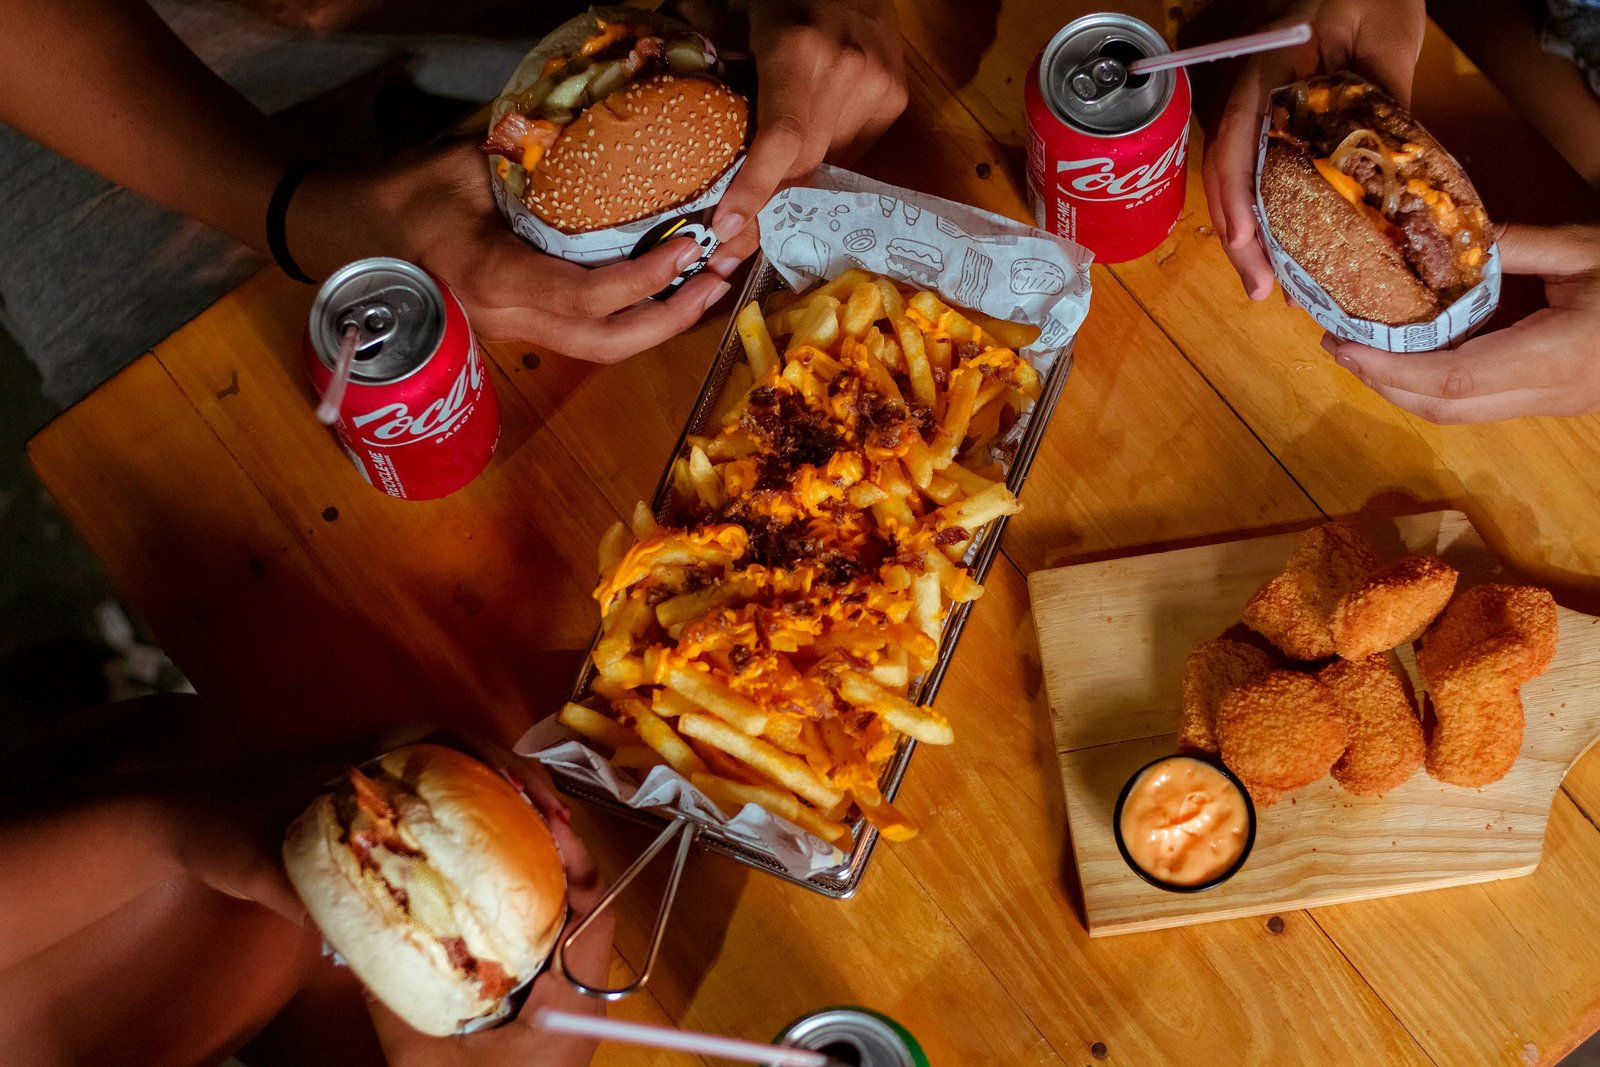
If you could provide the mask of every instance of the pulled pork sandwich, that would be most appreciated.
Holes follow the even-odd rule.
[[[749,123],[748,102],[717,79],[715,54],[706,39],[685,26],[644,11],[603,9],[558,29],[532,53],[493,107],[490,134],[482,146],[508,190],[541,220],[565,233],[583,233],[625,224],[693,200],[714,184],[742,153]]]
[[[537,974],[554,945],[566,913],[566,882],[561,856],[541,815],[495,771],[452,749],[423,744],[398,749],[363,769],[351,769],[332,791],[318,796],[288,830],[282,850],[289,876],[329,944],[382,1002],[423,1033],[444,1036],[505,1010],[507,995]]]
[[[1274,96],[1271,128],[1259,178],[1260,196],[1272,236],[1349,315],[1395,326],[1431,320],[1480,281],[1493,239],[1482,203],[1459,164],[1402,107],[1375,86],[1349,73],[1318,77],[1280,91]]]

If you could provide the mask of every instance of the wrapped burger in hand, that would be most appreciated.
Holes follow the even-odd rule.
[[[516,232],[544,252],[584,265],[602,265],[638,256],[668,238],[690,236],[705,252],[679,277],[679,283],[701,269],[717,243],[708,219],[740,162],[749,126],[749,103],[719,80],[717,58],[708,40],[686,26],[643,10],[599,7],[564,24],[544,39],[519,67],[492,109],[489,136],[481,148],[488,155],[496,201]]]
[[[352,768],[331,791],[318,796],[288,830],[282,852],[291,880],[327,941],[380,1001],[420,1032],[440,1036],[467,1032],[501,1021],[514,1011],[513,995],[540,973],[567,916],[567,876],[550,826],[519,790],[490,768],[452,749],[421,743],[399,749],[362,768]]]

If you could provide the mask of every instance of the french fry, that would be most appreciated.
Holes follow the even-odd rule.
[[[735,327],[745,350],[747,361],[752,379],[759,381],[778,365],[779,358],[758,303],[753,301],[742,308],[735,320]]]
[[[952,504],[941,507],[931,514],[930,518],[937,529],[960,527],[973,534],[986,523],[1002,515],[1013,514],[1020,510],[1020,505],[1014,495],[1003,485],[993,484],[987,488]]]
[[[1002,484],[983,477],[964,464],[956,463],[946,468],[940,473],[955,482],[967,496],[975,496]]]
[[[630,690],[649,683],[650,674],[642,657],[630,655],[603,665],[596,665],[598,675],[611,686],[613,691]]]
[[[704,715],[691,714],[680,717],[678,725],[685,735],[705,741],[755,769],[770,780],[783,786],[820,808],[827,808],[838,802],[843,793],[825,783],[805,761],[765,741],[746,735],[719,719]]]
[[[932,467],[941,471],[951,465],[967,431],[976,397],[983,380],[979,371],[961,367],[951,373],[946,397],[947,405],[932,450]],[[925,481],[919,485],[925,487]]]
[[[841,313],[841,330],[846,337],[857,339],[864,337],[875,321],[883,317],[884,305],[882,293],[875,284],[869,281],[865,281],[852,288]]]
[[[890,280],[882,277],[875,277],[873,281],[880,291],[884,307],[884,318],[892,321],[904,315],[905,302],[899,291]]]
[[[894,842],[903,842],[913,839],[918,833],[917,828],[889,802],[882,799],[881,794],[874,801],[857,794],[852,794],[866,819],[887,839]]]
[[[841,677],[840,695],[849,703],[880,715],[896,729],[924,743],[936,745],[947,745],[953,743],[954,737],[948,721],[929,708],[919,707],[879,686],[862,675],[847,673]]]
[[[914,578],[912,584],[913,601],[910,614],[911,621],[929,638],[936,643],[939,637],[944,614],[941,596],[942,587],[937,573],[926,571]]]
[[[688,474],[694,493],[705,507],[715,510],[719,509],[726,503],[727,497],[721,479],[715,471],[707,455],[698,445],[691,446],[688,461]]]
[[[583,736],[596,741],[614,750],[639,743],[638,736],[619,722],[600,712],[582,705],[569,702],[563,706],[558,715],[558,721]]]
[[[761,775],[722,751],[698,739],[691,738],[686,741],[706,765],[710,773],[739,782],[757,785],[770,785]]]
[[[917,402],[930,408],[935,406],[937,399],[932,372],[927,356],[923,334],[912,321],[904,316],[893,320],[907,367],[907,372],[913,395]]]
[[[663,688],[655,691],[652,696],[652,709],[662,718],[675,718],[687,713],[695,713],[700,710],[699,706],[685,697],[668,689]]]
[[[839,303],[836,299],[829,297],[812,301],[796,322],[785,351],[786,355],[798,348],[809,346],[824,349],[831,347],[839,337]],[[792,311],[788,315],[792,316],[797,313]]]
[[[643,541],[654,537],[661,533],[662,529],[649,508],[644,502],[640,501],[636,504],[630,523],[633,535],[636,541]]]
[[[830,820],[802,803],[791,793],[768,786],[754,785],[707,773],[691,776],[691,783],[728,811],[730,815],[735,815],[747,804],[753,804],[771,812],[831,844],[841,844],[849,835],[849,829],[844,824]]]
[[[641,700],[624,700],[617,709],[633,721],[635,729],[647,745],[656,752],[675,770],[686,778],[692,779],[693,774],[706,772],[705,764],[671,726],[658,716]]]
[[[947,338],[928,336],[924,338],[924,347],[928,362],[935,374],[936,382],[941,375],[948,376],[953,367],[953,343]]]
[[[967,311],[968,316],[982,329],[984,333],[1006,347],[1015,350],[1019,350],[1035,342],[1040,334],[1040,329],[1035,326],[1010,322],[993,318],[974,311]]]
[[[618,520],[610,526],[601,539],[598,551],[598,573],[603,574],[614,569],[620,561],[627,546],[630,535],[627,527]]]
[[[746,735],[753,737],[760,735],[766,727],[769,716],[752,701],[704,673],[682,668],[670,669],[665,678],[666,687],[693,702],[725,722],[731,724]]]
[[[717,405],[710,420],[716,425],[726,425],[737,420],[744,407],[747,395],[755,380],[749,364],[734,364],[730,369]]]
[[[944,505],[952,503],[966,494],[955,481],[947,477],[942,473],[934,474],[927,486],[922,487],[923,494],[937,504]]]
[[[593,656],[596,666],[602,670],[631,654],[634,646],[644,635],[655,613],[642,595],[623,597],[604,618],[602,625],[603,632],[595,645]]]
[[[824,283],[803,295],[801,299],[831,298],[842,302],[859,284],[873,280],[873,276],[858,268],[849,268],[834,279]]]

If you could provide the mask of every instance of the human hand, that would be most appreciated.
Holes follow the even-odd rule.
[[[1505,273],[1541,276],[1549,306],[1507,327],[1474,337],[1453,350],[1428,353],[1391,353],[1324,335],[1323,345],[1341,365],[1397,406],[1439,424],[1480,423],[1534,415],[1577,415],[1600,412],[1600,226],[1541,227],[1509,225],[1498,241]]]
[[[1264,28],[1274,28],[1304,21],[1312,25],[1313,39],[1305,45],[1257,54],[1248,59],[1207,140],[1202,175],[1207,201],[1224,249],[1253,301],[1266,299],[1273,290],[1273,274],[1258,238],[1253,209],[1255,168],[1259,130],[1270,92],[1276,87],[1320,73],[1351,69],[1379,85],[1403,104],[1409,104],[1414,73],[1426,26],[1423,0],[1296,0],[1273,8],[1282,13]]]
[[[749,225],[781,184],[804,176],[825,159],[849,163],[875,141],[903,111],[907,102],[900,42],[892,4],[886,0],[752,0],[749,5],[750,45],[756,60],[758,104],[756,131],[743,165],[718,206],[711,228],[727,245],[713,260],[724,270],[733,253],[754,251],[757,227]]]
[[[595,1014],[603,1013],[603,1003],[580,994],[549,969],[535,980],[517,1019],[500,1027],[469,1035],[440,1038],[420,1034],[379,1002],[367,997],[373,1024],[391,1067],[484,1067],[515,1063],[538,1064],[542,1067],[577,1067],[590,1063],[597,1045],[596,1040],[546,1032],[536,1028],[532,1022],[540,1008]],[[558,938],[565,939],[577,922],[596,905],[605,888],[590,854],[570,826],[570,814],[541,765],[491,743],[475,740],[460,747],[498,769],[531,800],[548,822],[566,867],[571,915]],[[600,916],[564,957],[566,965],[593,983],[605,984],[611,960],[614,926],[610,912]]]
[[[708,270],[688,280],[668,300],[647,301],[700,256],[701,248],[688,238],[671,241],[634,260],[589,269],[539,252],[512,231],[494,204],[483,157],[474,145],[462,141],[370,172],[320,172],[305,180],[292,202],[288,219],[288,248],[304,270],[318,278],[363,255],[396,255],[426,267],[447,282],[465,306],[476,333],[487,340],[525,341],[589,362],[616,363],[687,330],[730,288],[723,278]]]

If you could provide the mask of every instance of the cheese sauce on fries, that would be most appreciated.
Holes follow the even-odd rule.
[[[861,271],[850,271],[798,298],[781,293],[765,311],[752,302],[735,319],[748,359],[729,381],[711,433],[691,438],[672,468],[671,526],[662,527],[641,502],[629,529],[619,522],[602,540],[597,591],[603,619],[591,704],[563,708],[561,721],[639,769],[669,764],[731,813],[752,802],[841,848],[849,848],[849,824],[859,812],[892,841],[914,837],[916,827],[881,796],[878,782],[904,738],[949,745],[954,733],[945,717],[908,699],[912,685],[937,658],[943,622],[953,604],[974,600],[983,592],[962,561],[984,525],[1019,508],[1000,467],[1006,433],[1040,394],[1040,376],[1016,350],[1034,340],[1038,330],[953,309],[937,297]]]

